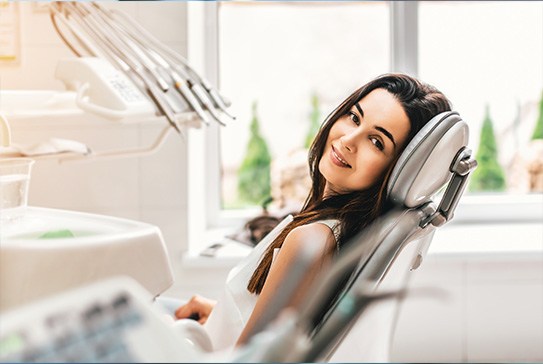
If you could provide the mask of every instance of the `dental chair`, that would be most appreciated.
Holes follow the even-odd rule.
[[[435,230],[453,218],[455,209],[466,186],[469,175],[477,166],[468,147],[468,127],[457,112],[443,112],[431,119],[406,147],[393,170],[387,187],[388,197],[395,208],[353,238],[349,247],[339,254],[331,269],[315,285],[304,309],[299,313],[289,312],[276,308],[278,318],[269,323],[259,322],[245,353],[239,356],[240,361],[279,362],[313,362],[320,361],[343,362],[389,362],[390,346],[401,302],[406,293],[411,272],[420,266],[432,240]],[[275,304],[280,307],[289,301],[287,297],[278,297]],[[337,290],[338,284],[346,281],[338,299]],[[273,330],[280,332],[273,338]],[[250,349],[259,347],[258,353]]]

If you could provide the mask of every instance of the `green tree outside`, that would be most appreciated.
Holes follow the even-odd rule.
[[[532,140],[541,139],[543,139],[543,91],[542,93],[539,105],[539,116],[536,122],[536,125],[532,136]]]
[[[309,149],[314,139],[320,128],[320,121],[321,115],[319,105],[319,99],[316,93],[312,93],[311,102],[312,107],[310,117],[310,125],[308,131],[306,135],[304,147],[307,149]]]
[[[238,192],[240,201],[245,203],[254,204],[261,204],[267,200],[271,194],[270,172],[271,158],[267,144],[265,140],[260,133],[257,111],[257,101],[252,103],[252,118],[250,126],[250,137],[248,143],[245,157],[238,171]]]
[[[477,151],[476,158],[478,165],[477,169],[473,173],[470,183],[470,191],[503,191],[505,188],[505,175],[503,170],[498,161],[498,154],[494,131],[488,105],[487,104],[485,116],[481,130],[479,146]]]

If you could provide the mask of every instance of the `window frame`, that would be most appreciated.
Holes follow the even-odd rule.
[[[202,249],[201,241],[210,241],[205,239],[208,231],[239,227],[248,219],[256,215],[260,209],[221,210],[221,192],[220,127],[215,123],[201,130],[189,131],[188,149],[191,154],[189,161],[188,176],[189,195],[188,208],[189,251],[198,251]],[[458,215],[452,222],[457,224],[512,222],[543,222],[543,194],[510,195],[506,194],[464,195],[458,207]],[[204,75],[214,85],[218,85],[219,75],[219,6],[219,2],[188,2],[188,24],[187,28],[188,58],[191,64]],[[408,73],[416,77],[418,73],[418,1],[389,1],[390,11],[390,19],[391,71]]]

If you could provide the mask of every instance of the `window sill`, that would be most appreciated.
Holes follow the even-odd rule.
[[[203,235],[205,244],[193,245],[203,247],[198,249],[190,250],[183,255],[181,264],[185,267],[190,268],[198,268],[221,269],[234,267],[237,263],[251,252],[252,247],[224,237],[237,229],[222,227],[206,230]],[[212,256],[201,255],[211,246],[215,244],[221,244],[222,246],[214,251]]]
[[[454,218],[451,222],[451,225],[462,224],[471,224],[475,223],[488,224],[501,222],[510,223],[514,222],[523,223],[537,223],[543,221],[543,193],[520,194],[506,193],[482,193],[478,194],[470,194],[463,196],[455,212]]]
[[[468,257],[475,257],[505,255],[516,256],[532,256],[535,254],[543,254],[543,224],[540,222],[535,223],[488,223],[466,224],[455,224],[447,225],[442,228],[437,230],[429,249],[428,254],[444,256],[460,255]]]
[[[543,253],[543,224],[539,222],[520,223],[478,223],[472,224],[460,223],[447,225],[437,230],[429,249],[428,254],[435,258],[446,259],[455,258],[481,260],[506,258],[507,259],[526,259],[541,258]],[[225,239],[226,243],[225,248],[218,249],[216,255],[212,257],[200,256],[199,252],[187,253],[182,260],[182,265],[188,268],[211,269],[228,269],[233,267],[250,252],[251,248],[242,244]],[[216,234],[224,231],[224,229],[214,229]]]

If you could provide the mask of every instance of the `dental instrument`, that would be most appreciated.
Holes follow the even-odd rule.
[[[104,37],[108,37],[118,47],[120,47],[126,56],[129,52],[132,56],[131,61],[134,63],[140,61],[139,67],[148,71],[152,80],[153,77],[165,96],[166,101],[169,102],[171,109],[177,109],[174,103],[175,93],[170,93],[171,87],[171,81],[167,81],[161,74],[157,65],[147,55],[144,46],[137,46],[130,38],[128,34],[124,30],[119,28],[114,22],[108,21],[101,17],[99,12],[93,12],[91,8],[81,4],[79,7],[81,12],[85,11],[88,18],[96,22],[96,26],[92,29],[98,29]],[[185,97],[185,99],[203,121],[208,125],[210,124],[210,119],[197,102]],[[110,34],[122,34],[122,37],[118,37],[110,36]],[[178,111],[185,111],[186,107],[180,107]],[[109,28],[107,32],[104,31],[105,28]]]
[[[222,125],[227,125],[221,119],[220,115],[215,111],[215,107],[209,103],[209,99],[206,93],[202,93],[200,88],[190,86],[195,86],[194,82],[189,79],[188,74],[179,67],[173,67],[169,63],[166,58],[162,57],[159,53],[145,46],[140,37],[136,37],[118,24],[113,18],[111,23],[118,31],[123,33],[127,42],[130,43],[134,50],[142,54],[147,53],[146,57],[153,59],[155,63],[154,67],[161,68],[163,74],[170,76],[174,86],[187,100],[197,113],[206,120],[208,119],[207,115],[199,104],[202,104],[215,120]],[[94,3],[95,6],[104,17],[108,15],[104,8]],[[135,43],[139,44],[139,48],[134,44]],[[186,83],[183,79],[187,79]]]
[[[154,50],[161,53],[163,57],[168,58],[174,69],[178,71],[185,79],[191,90],[198,94],[209,95],[215,106],[232,119],[236,118],[229,114],[227,109],[229,102],[219,92],[216,88],[212,87],[210,83],[206,79],[193,69],[187,60],[178,53],[167,47],[144,28],[137,23],[125,13],[116,9],[111,9],[108,14],[118,23],[124,22],[125,26],[131,27],[137,39],[143,39],[154,46]],[[101,5],[93,2],[93,6],[103,9]]]
[[[215,111],[215,107],[209,103],[209,99],[206,93],[202,93],[200,88],[195,87],[191,88],[191,83],[186,72],[172,64],[172,65],[158,52],[151,49],[142,42],[141,37],[137,37],[132,34],[126,29],[119,25],[119,23],[106,12],[105,9],[97,4],[92,4],[99,10],[97,14],[102,16],[102,23],[115,28],[115,31],[123,34],[123,39],[132,50],[144,61],[146,65],[156,73],[164,75],[170,79],[169,83],[160,77],[166,85],[171,83],[202,119],[205,123],[209,125],[211,120],[200,104],[204,105],[206,109],[219,124],[226,125],[221,119],[220,115]]]
[[[216,107],[228,115],[224,110],[225,104],[221,97],[217,98],[218,93],[204,81],[205,87],[194,81],[198,75],[186,62],[181,62],[182,58],[158,42],[138,26],[127,16],[119,16],[97,4],[88,5],[83,3],[64,3],[51,6],[51,18],[58,33],[63,34],[56,21],[58,17],[68,28],[79,42],[89,43],[89,37],[94,45],[84,47],[87,51],[98,48],[105,57],[128,75],[133,77],[132,73],[136,74],[139,84],[143,86],[162,112],[170,121],[176,117],[171,114],[183,110],[187,105],[181,106],[177,105],[181,100],[197,113],[200,118],[204,123],[209,124],[211,120],[217,121],[220,125],[225,125],[220,116],[216,111]],[[70,24],[71,18],[87,36],[81,36],[81,32],[73,29],[74,24]],[[75,46],[69,46],[76,55],[82,56]],[[65,42],[69,44],[68,36],[60,36]],[[176,57],[172,63],[172,55]],[[172,94],[171,89],[177,92]],[[97,54],[91,51],[93,55]]]
[[[99,32],[99,27],[95,24],[86,22],[80,9],[71,3],[65,3],[60,10],[70,10],[69,15],[90,37],[95,46],[86,48],[99,48],[109,61],[120,69],[137,84],[143,87],[145,91],[154,102],[158,109],[166,118],[170,124],[179,134],[183,136],[181,131],[177,124],[175,114],[173,111],[169,100],[165,98],[162,90],[149,78],[140,62],[136,58],[129,54],[125,54],[118,49],[126,50],[124,46],[114,38]],[[52,19],[60,18],[71,30],[73,26],[62,12],[55,8],[55,4],[51,4],[51,8],[54,15]],[[81,36],[81,31],[75,34],[79,41],[86,44],[90,43],[89,37]],[[82,99],[85,91],[84,87],[77,92]],[[59,27],[54,27],[59,31]],[[92,56],[98,56],[96,53]],[[62,6],[57,3],[57,6]]]
[[[96,46],[86,47],[89,48],[100,48],[100,53],[92,55],[99,56],[102,54],[104,58],[108,60],[119,68],[147,93],[154,102],[159,111],[164,115],[170,124],[178,133],[183,134],[177,125],[176,118],[172,109],[168,102],[164,97],[161,90],[154,84],[144,72],[143,67],[134,58],[129,55],[125,57],[112,42],[110,38],[106,38],[101,42],[95,39],[100,39],[100,35],[97,31],[97,27],[87,24],[80,15],[78,8],[73,7],[72,12],[69,13],[79,27],[83,29],[93,39]],[[63,14],[53,7],[51,7],[52,11],[56,16],[51,18],[55,20],[57,15],[72,31],[74,27]],[[81,32],[77,32],[76,36],[80,42],[87,44],[92,43],[87,36],[81,36]],[[73,4],[66,3],[64,8],[71,8]],[[83,95],[85,90],[78,89],[78,94]],[[55,29],[59,30],[58,25]]]

